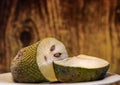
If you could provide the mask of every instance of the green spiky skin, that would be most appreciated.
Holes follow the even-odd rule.
[[[64,66],[58,65],[54,63],[54,68],[56,76],[58,80],[58,81],[63,82],[82,82],[91,81],[98,80],[104,78],[105,75],[109,67],[109,65],[105,67],[101,68],[94,69],[90,69],[75,67],[70,67],[66,66],[68,67]]]
[[[13,60],[11,66],[11,72],[13,76],[14,81],[19,82],[26,83],[30,82],[28,83],[33,82],[40,82],[47,81],[43,76],[39,70],[39,69],[36,62],[36,52],[39,42],[37,43],[32,45],[24,48],[20,50],[16,56]]]

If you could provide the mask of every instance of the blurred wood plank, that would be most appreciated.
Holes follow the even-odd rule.
[[[6,40],[5,37],[10,35],[5,35],[7,25],[9,17],[11,16],[9,15],[11,12],[13,0],[9,1],[10,0],[2,0],[0,3],[0,73],[3,72],[5,72],[9,70],[10,69],[6,67],[11,64],[6,62],[12,59],[11,58],[10,55],[7,59],[6,52],[6,47],[7,49],[5,41]]]

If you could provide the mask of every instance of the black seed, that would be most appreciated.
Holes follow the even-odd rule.
[[[47,57],[45,55],[44,57],[45,61],[47,61]]]
[[[61,53],[58,53],[54,54],[54,57],[60,57],[61,55]]]
[[[52,45],[50,49],[50,51],[54,51],[55,49],[55,45]]]

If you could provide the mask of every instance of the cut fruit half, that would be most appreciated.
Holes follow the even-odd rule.
[[[40,70],[43,75],[48,81],[53,82],[57,81],[57,79],[55,75],[53,65],[53,61],[64,59],[68,57],[68,55],[65,47],[63,43],[59,41],[54,38],[45,38],[47,39],[43,39],[39,45],[37,49],[37,63]]]
[[[87,81],[91,81],[100,79],[104,78],[105,75],[109,67],[109,63],[106,60],[95,57],[84,55],[79,55],[79,56],[67,58],[63,60],[55,61],[54,62],[54,68],[57,79],[62,82],[74,82]]]

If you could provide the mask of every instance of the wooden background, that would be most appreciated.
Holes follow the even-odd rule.
[[[114,72],[120,74],[120,0],[0,0],[0,73],[11,71],[9,69],[11,61],[18,51],[20,49],[31,44],[32,44],[37,41],[50,36],[55,37],[63,42],[67,48],[69,55],[72,56],[77,55],[81,53],[99,57],[107,60],[110,62],[111,66],[109,70],[110,72]]]

